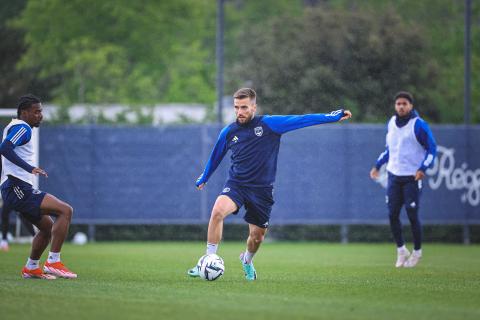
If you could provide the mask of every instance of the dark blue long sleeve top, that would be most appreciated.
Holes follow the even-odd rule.
[[[196,187],[207,182],[226,154],[231,149],[231,166],[229,172],[229,180],[247,186],[255,186],[260,187],[273,185],[275,179],[280,142],[282,134],[298,129],[319,124],[335,122],[339,121],[344,115],[343,109],[326,114],[284,115],[272,115],[256,116],[246,124],[233,123],[223,128],[213,149],[204,171],[196,181]]]

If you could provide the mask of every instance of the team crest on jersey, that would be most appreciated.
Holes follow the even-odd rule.
[[[263,127],[259,126],[261,127],[255,127],[254,130],[255,135],[259,137],[263,135]]]

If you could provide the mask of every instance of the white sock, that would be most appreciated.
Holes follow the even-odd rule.
[[[206,254],[216,254],[218,248],[218,244],[208,243],[207,241],[207,245]]]
[[[54,253],[56,252],[49,252],[47,261],[48,263],[52,263],[59,262],[60,260],[60,252]]]
[[[253,258],[255,254],[256,253],[252,253],[247,250],[246,250],[243,257],[243,261],[245,264],[249,264],[252,263]]]
[[[397,247],[397,253],[404,253],[408,252],[408,248],[407,250],[406,245],[401,246],[403,247]]]
[[[39,268],[39,260],[33,260],[29,258],[28,259],[26,264],[26,268],[30,270],[36,269]]]
[[[413,250],[413,254],[415,254],[417,256],[422,256],[422,249],[418,249],[420,250]]]

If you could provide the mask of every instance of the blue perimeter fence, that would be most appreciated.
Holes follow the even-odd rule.
[[[48,179],[40,178],[40,188],[70,203],[74,208],[74,223],[91,225],[106,224],[207,224],[211,208],[226,179],[230,160],[228,154],[203,191],[197,191],[193,183],[203,170],[221,127],[214,125],[191,125],[156,127],[110,126],[90,125],[86,126],[43,126],[40,132],[40,164],[50,174]],[[385,201],[386,174],[384,169],[380,180],[374,183],[369,177],[369,172],[379,154],[384,150],[386,129],[384,125],[331,124],[308,128],[288,133],[282,137],[274,193],[275,202],[270,225],[306,224],[334,224],[346,226],[353,224],[388,224],[388,216]],[[435,166],[427,172],[420,207],[422,219],[425,224],[460,224],[466,226],[480,223],[480,126],[437,125],[431,127],[439,147]],[[239,215],[227,218],[226,223],[242,222],[243,211]]]

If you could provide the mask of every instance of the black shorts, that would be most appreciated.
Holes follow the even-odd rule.
[[[270,214],[274,203],[273,196],[273,186],[265,187],[257,187],[243,186],[237,183],[231,181],[227,181],[221,193],[219,194],[228,196],[237,206],[238,210],[232,214],[237,214],[239,210],[242,206],[245,206],[246,211],[244,219],[247,223],[255,225],[262,228],[267,228],[269,224]]]
[[[18,212],[27,220],[36,225],[41,219],[41,211],[40,206],[46,194],[45,192],[35,189],[30,184],[12,176],[8,176],[8,178],[1,186],[1,191],[4,207]]]

